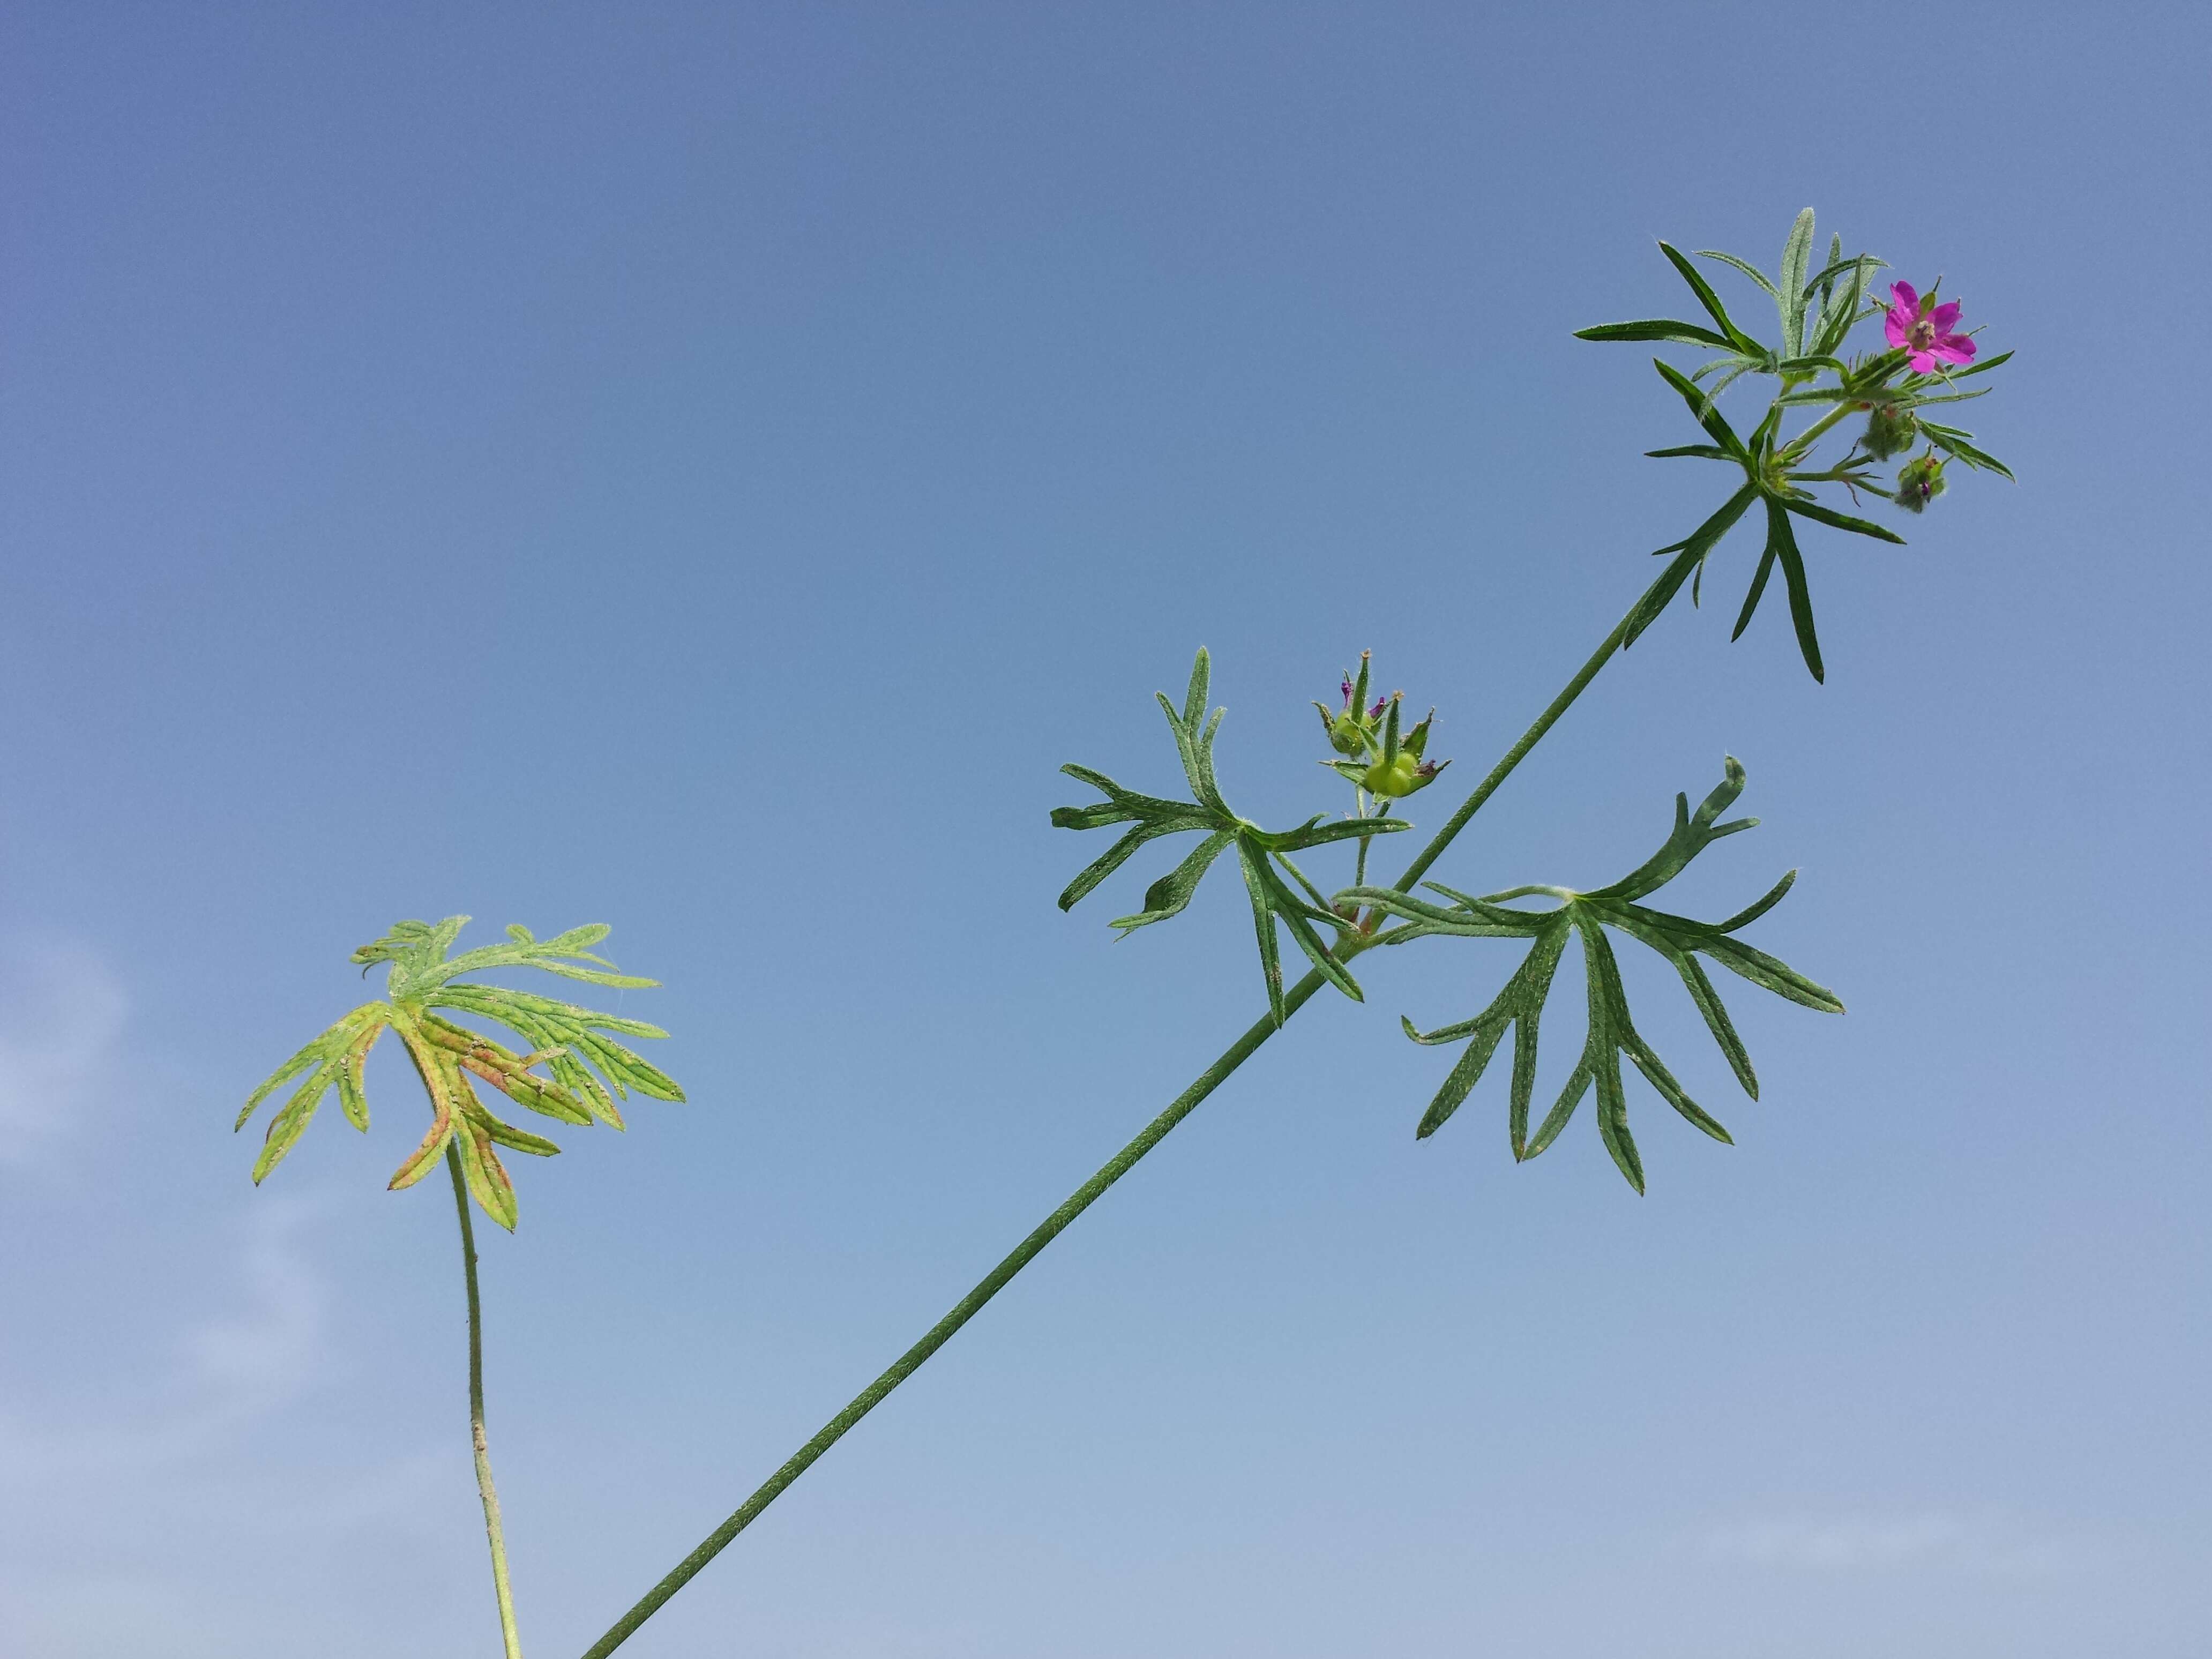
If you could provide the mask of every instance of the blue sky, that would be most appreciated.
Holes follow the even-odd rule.
[[[1799,207],[1951,296],[2018,359],[1970,422],[2022,482],[1964,478],[1895,547],[1811,538],[1829,684],[1798,667],[1778,593],[1739,644],[1725,639],[1753,549],[1723,548],[1706,610],[1680,610],[1607,672],[1437,871],[1458,886],[1611,880],[1739,755],[1762,828],[1707,854],[1677,890],[1707,915],[1804,872],[1752,938],[1844,994],[1845,1019],[1733,994],[1765,1089],[1744,1102],[1663,966],[1627,963],[1642,1024],[1738,1141],[1716,1147],[1631,1083],[1650,1195],[1626,1188],[1583,1115],[1542,1160],[1512,1164],[1496,1079],[1430,1142],[1411,1131],[1449,1060],[1397,1033],[1472,1013],[1514,958],[1473,946],[1369,959],[1367,1006],[1318,1001],[625,1650],[792,1656],[2007,1656],[2193,1654],[2211,1611],[2205,1103],[2206,520],[2206,14],[2182,5],[1778,13],[1770,7],[139,7],[22,4],[0,37],[0,1648],[40,1656],[479,1654],[494,1638],[465,1443],[458,1252],[442,1186],[382,1191],[422,1117],[395,1055],[374,1062],[368,1138],[330,1113],[262,1189],[228,1121],[254,1081],[362,993],[345,955],[400,916],[605,922],[690,1097],[523,1170],[520,1232],[486,1241],[491,1422],[530,1652],[576,1652],[1258,1012],[1243,897],[1218,884],[1176,924],[1111,943],[1149,866],[1067,917],[1051,901],[1093,843],[1048,826],[1070,759],[1164,790],[1175,775],[1152,696],[1211,647],[1230,798],[1264,823],[1333,810],[1306,706],[1362,648],[1438,723],[1432,823],[1544,702],[1715,497],[1711,476],[1639,457],[1694,434],[1638,349],[1572,342],[1583,324],[1683,308],[1655,238],[1773,259]]]

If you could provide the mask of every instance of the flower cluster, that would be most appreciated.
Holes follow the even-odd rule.
[[[1695,257],[1727,264],[1750,278],[1776,303],[1781,343],[1769,346],[1739,326],[1692,260],[1664,242],[1660,248],[1693,292],[1711,325],[1656,319],[1583,329],[1578,338],[1694,346],[1712,354],[1687,374],[1662,361],[1654,365],[1686,402],[1711,441],[1648,452],[1657,457],[1714,459],[1741,469],[1742,486],[1688,538],[1657,550],[1674,559],[1627,628],[1631,643],[1687,584],[1696,603],[1706,561],[1729,531],[1755,505],[1762,507],[1767,539],[1734,631],[1741,635],[1778,567],[1783,574],[1802,654],[1815,679],[1824,677],[1807,571],[1792,520],[1798,518],[1893,543],[1904,539],[1891,530],[1819,502],[1820,486],[1841,485],[1856,503],[1863,490],[1916,514],[1945,490],[1948,462],[2011,477],[2004,465],[1974,445],[1972,433],[1929,417],[1928,408],[1984,396],[1987,388],[1960,383],[2002,365],[2010,352],[1982,359],[1971,333],[1961,330],[1962,305],[1899,280],[1889,286],[1887,301],[1868,293],[1871,274],[1883,263],[1869,254],[1844,257],[1840,237],[1832,237],[1826,264],[1812,271],[1814,217],[1809,209],[1799,216],[1786,240],[1779,272],[1771,276],[1736,255],[1705,249]],[[1756,425],[1742,434],[1719,412],[1720,393],[1746,375],[1772,376],[1779,386]],[[1813,452],[1829,433],[1855,412],[1867,422],[1840,460],[1816,467]],[[1854,330],[1881,318],[1887,349],[1843,356]],[[1803,430],[1786,434],[1784,421],[1799,410],[1820,411]],[[1899,471],[1886,481],[1874,469],[1895,460]]]
[[[1322,762],[1354,783],[1356,788],[1385,801],[1403,799],[1428,786],[1449,763],[1426,760],[1425,748],[1435,715],[1434,708],[1410,730],[1401,732],[1401,691],[1368,703],[1371,653],[1363,652],[1356,679],[1348,673],[1341,680],[1342,708],[1334,714],[1317,700],[1313,703],[1321,714],[1328,742],[1342,759]]]

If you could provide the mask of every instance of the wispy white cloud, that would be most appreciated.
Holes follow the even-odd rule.
[[[248,1296],[245,1308],[204,1320],[185,1332],[179,1347],[188,1371],[231,1415],[273,1407],[290,1399],[309,1379],[322,1333],[327,1297],[325,1286],[295,1245],[294,1236],[313,1214],[313,1206],[299,1200],[262,1205],[255,1216],[238,1268]]]
[[[2057,1571],[2081,1559],[2081,1548],[2030,1528],[2004,1515],[1929,1510],[1887,1515],[1772,1516],[1713,1527],[1700,1539],[1705,1553],[1714,1559],[1802,1571],[1857,1573],[1935,1569],[2002,1576],[2033,1576]]]
[[[465,1466],[465,1442],[349,1456],[307,1468],[263,1450],[264,1439],[298,1412],[330,1370],[329,1287],[302,1247],[325,1205],[266,1196],[255,1201],[234,1242],[228,1285],[180,1316],[152,1364],[118,1366],[93,1393],[62,1388],[0,1401],[0,1650],[88,1659],[156,1652],[187,1659],[222,1659],[248,1650],[309,1651],[316,1596],[344,1586],[321,1575],[366,1536],[410,1557],[455,1508]],[[265,1585],[240,1564],[257,1558],[284,1560],[295,1583]]]
[[[291,1401],[312,1378],[323,1334],[326,1297],[323,1285],[297,1250],[294,1237],[313,1212],[307,1203],[281,1201],[257,1206],[236,1264],[242,1296],[239,1304],[187,1324],[179,1334],[170,1364],[145,1380],[127,1401],[109,1401],[96,1419],[80,1420],[61,1406],[33,1412],[0,1404],[0,1472],[19,1487],[56,1478],[78,1479],[100,1470],[146,1470],[212,1452],[240,1428]]]
[[[20,1353],[0,1392],[0,1653],[106,1659],[156,1652],[179,1659],[225,1659],[246,1651],[369,1653],[392,1650],[367,1635],[392,1623],[389,1609],[358,1610],[357,1557],[365,1547],[407,1563],[432,1604],[448,1589],[442,1545],[466,1510],[465,1435],[429,1445],[325,1439],[308,1455],[295,1450],[307,1412],[337,1380],[336,1291],[315,1264],[314,1241],[343,1201],[310,1196],[295,1187],[159,1213],[146,1247],[191,1252],[191,1272],[155,1275],[178,1289],[163,1303],[83,1274],[75,1259],[19,1261],[33,1272],[76,1273],[80,1297],[33,1297],[52,1322]],[[148,1061],[131,1039],[128,993],[106,959],[77,940],[0,939],[0,1172],[10,1188],[53,1187],[67,1206],[113,1199],[99,1153],[116,1140]],[[329,1639],[331,1596],[362,1628],[354,1646]],[[130,1226],[139,1212],[117,1203],[109,1218]],[[260,1563],[285,1564],[273,1581]]]
[[[99,952],[81,942],[60,938],[0,941],[0,1165],[33,1164],[69,1134],[119,1069],[118,1045],[130,1006],[122,983]]]

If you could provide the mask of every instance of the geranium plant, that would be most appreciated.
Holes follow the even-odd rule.
[[[1659,249],[1689,288],[1705,320],[1645,319],[1586,328],[1578,337],[1682,348],[1691,360],[1653,363],[1702,439],[1647,453],[1721,463],[1732,482],[1722,503],[1686,537],[1658,549],[1660,571],[1552,701],[1386,886],[1369,883],[1370,849],[1413,829],[1406,812],[1449,764],[1431,754],[1436,714],[1409,722],[1401,694],[1374,695],[1369,657],[1341,678],[1336,706],[1319,702],[1325,765],[1353,791],[1351,810],[1269,831],[1229,805],[1214,758],[1224,711],[1210,708],[1212,662],[1199,650],[1180,703],[1159,695],[1185,793],[1147,794],[1081,764],[1061,769],[1101,798],[1053,811],[1055,826],[1121,832],[1059,896],[1064,909],[1089,897],[1156,839],[1199,837],[1112,926],[1122,934],[1177,918],[1215,866],[1233,861],[1250,903],[1265,1010],[1194,1081],[1037,1226],[945,1316],[811,1438],[586,1651],[605,1659],[1324,988],[1364,1000],[1352,966],[1365,951],[1438,939],[1518,942],[1525,952],[1497,994],[1471,1016],[1425,1030],[1401,1017],[1413,1042],[1458,1048],[1414,1131],[1430,1136],[1467,1102],[1511,1033],[1506,1138],[1516,1160],[1542,1154],[1593,1094],[1598,1137],[1621,1175],[1640,1194],[1646,1172],[1631,1125],[1624,1059],[1679,1116],[1723,1144],[1728,1130],[1686,1091],[1636,1026],[1614,952],[1620,941],[1649,948],[1672,966],[1747,1096],[1759,1091],[1753,1065],[1706,965],[1817,1012],[1843,1012],[1836,994],[1739,936],[1785,896],[1796,872],[1725,919],[1701,921],[1649,902],[1713,844],[1757,823],[1722,817],[1745,789],[1745,770],[1732,756],[1698,807],[1677,796],[1672,828],[1655,854],[1620,878],[1590,889],[1528,881],[1476,893],[1425,879],[1458,835],[1605,667],[1688,594],[1696,606],[1707,567],[1734,526],[1750,515],[1765,533],[1731,635],[1747,628],[1778,568],[1800,654],[1816,681],[1826,677],[1801,525],[1895,544],[1904,537],[1862,514],[1871,501],[1917,514],[1944,491],[1948,465],[2011,477],[1967,432],[1925,411],[1984,395],[1970,380],[2001,366],[2011,354],[1982,356],[1955,301],[1899,280],[1876,293],[1881,261],[1832,240],[1818,262],[1810,209],[1793,222],[1774,274],[1729,253]],[[471,1315],[472,1426],[507,1651],[520,1651],[483,1435],[479,1338],[468,1195],[511,1230],[514,1200],[496,1148],[544,1154],[556,1148],[491,1116],[474,1091],[480,1083],[543,1115],[619,1125],[613,1093],[681,1099],[676,1085],[608,1035],[659,1036],[654,1028],[457,978],[494,967],[534,967],[604,985],[638,985],[586,953],[606,930],[580,929],[541,945],[515,928],[512,943],[447,959],[457,918],[434,927],[404,922],[354,959],[392,963],[387,999],[349,1013],[289,1062],[247,1107],[301,1071],[309,1074],[270,1127],[257,1181],[290,1148],[329,1087],[364,1127],[361,1059],[387,1025],[404,1042],[433,1105],[432,1132],[392,1181],[404,1187],[445,1153],[460,1212]],[[1531,1128],[1540,1033],[1569,943],[1579,945],[1585,1000],[1580,1054],[1550,1109]],[[1762,339],[1736,322],[1697,260],[1739,272],[1774,305],[1775,336]],[[1722,395],[1746,379],[1771,383],[1748,423],[1723,413]],[[1349,844],[1349,881],[1330,891],[1302,865]],[[528,1046],[517,1053],[454,1023],[451,1012],[501,1022]],[[1815,453],[1855,418],[1864,423],[1824,461]],[[1309,970],[1285,983],[1284,936]],[[1854,347],[1863,325],[1878,321],[1881,343]]]
[[[680,1086],[615,1038],[665,1036],[658,1026],[465,977],[501,969],[528,968],[606,988],[649,988],[657,981],[621,973],[589,949],[607,937],[606,925],[587,925],[541,942],[520,924],[508,927],[509,943],[447,956],[470,917],[453,915],[434,925],[406,920],[350,957],[364,970],[387,965],[386,995],[354,1009],[295,1054],[248,1098],[234,1127],[241,1130],[266,1098],[295,1077],[307,1074],[270,1121],[252,1175],[257,1185],[287,1156],[334,1087],[349,1122],[368,1132],[365,1060],[386,1029],[403,1042],[433,1111],[430,1129],[389,1181],[391,1190],[413,1186],[443,1157],[451,1178],[461,1239],[468,1329],[468,1390],[472,1456],[485,1522],[498,1615],[507,1659],[520,1656],[500,1506],[489,1457],[483,1403],[481,1306],[471,1199],[509,1232],[517,1224],[517,1194],[497,1148],[545,1158],[560,1152],[557,1144],[495,1117],[477,1092],[480,1083],[530,1110],[570,1125],[625,1126],[617,1101],[632,1090],[654,1099],[683,1101]],[[507,1027],[528,1046],[523,1054],[448,1017],[470,1015]]]

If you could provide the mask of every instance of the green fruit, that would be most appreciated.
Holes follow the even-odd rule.
[[[1944,463],[1931,453],[1908,463],[1900,471],[1895,501],[1897,504],[1916,513],[1922,511],[1927,502],[1942,493],[1946,487],[1943,473]]]
[[[1419,761],[1407,750],[1401,749],[1395,759],[1377,762],[1368,769],[1363,785],[1370,793],[1389,798],[1403,798],[1415,792],[1426,780],[1419,777]]]
[[[1861,443],[1871,458],[1885,461],[1911,447],[1916,437],[1917,422],[1910,410],[1879,404],[1873,410]]]

